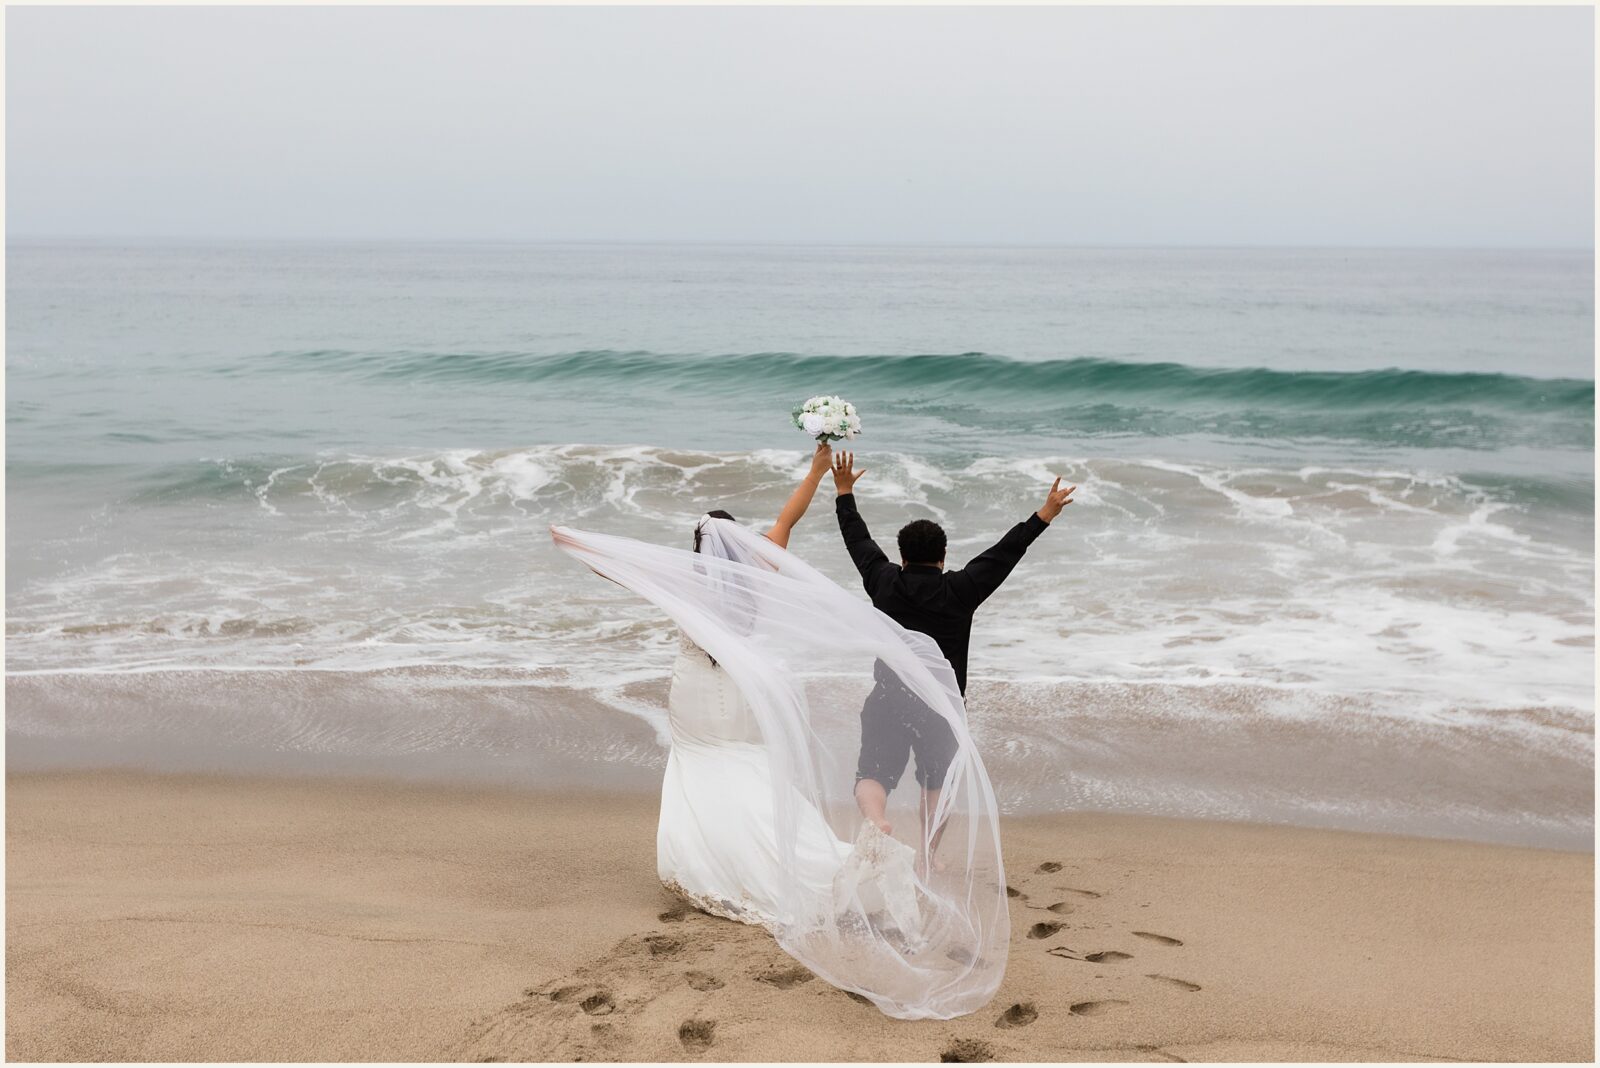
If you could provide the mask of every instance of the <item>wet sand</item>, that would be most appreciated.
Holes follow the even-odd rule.
[[[1593,717],[1578,709],[1508,709],[1452,722],[1387,717],[1353,699],[1301,694],[1297,714],[1285,715],[1279,690],[1232,684],[1197,686],[981,681],[968,701],[972,730],[1004,811],[1022,813],[1103,811],[1372,831],[1560,849],[1593,849],[1595,803]],[[572,688],[559,672],[417,667],[369,672],[287,670],[110,672],[7,676],[7,769],[14,770],[118,766],[158,771],[251,774],[344,774],[525,789],[556,789],[587,785],[649,794],[658,788],[665,761],[666,674],[599,692]]]
[[[1008,819],[1004,826],[1014,934],[1006,982],[981,1012],[949,1022],[895,1022],[796,967],[763,932],[684,910],[654,881],[654,799],[642,794],[581,795],[366,781],[48,771],[7,776],[7,1057],[14,1060],[660,1060],[1384,1060],[1435,1059],[1592,1060],[1593,1050],[1593,855],[1323,830],[1092,814]]]

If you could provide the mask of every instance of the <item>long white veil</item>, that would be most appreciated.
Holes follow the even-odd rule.
[[[966,727],[963,701],[952,670],[930,637],[908,631],[789,552],[730,520],[704,518],[700,553],[552,526],[557,545],[597,572],[656,604],[727,672],[752,711],[766,753],[784,900],[772,931],[782,948],[834,986],[861,993],[891,1017],[948,1018],[977,1010],[991,999],[1003,976],[1010,937],[994,792]],[[853,800],[863,704],[877,681],[876,701],[891,702],[888,711],[913,723],[935,715],[946,722],[957,743],[931,820],[918,813],[920,790],[909,774],[891,797],[892,839],[864,823]],[[827,852],[830,870],[817,877],[818,852],[801,841],[818,826],[818,815],[841,843]],[[942,836],[932,871],[914,861],[936,833]]]

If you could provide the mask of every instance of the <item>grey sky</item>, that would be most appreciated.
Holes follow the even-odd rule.
[[[12,236],[94,236],[1285,245],[1591,246],[1594,222],[1594,13],[1582,8],[673,8],[11,8],[7,12],[7,225]]]

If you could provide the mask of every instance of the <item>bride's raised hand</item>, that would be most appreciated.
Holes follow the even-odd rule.
[[[813,455],[809,471],[786,503],[766,537],[780,547],[786,547],[792,530],[807,510],[824,474],[830,469],[832,456],[831,445],[820,440]]]
[[[832,465],[833,456],[831,444],[825,441],[819,441],[813,455],[810,470],[810,475],[820,481],[821,477],[827,473]]]

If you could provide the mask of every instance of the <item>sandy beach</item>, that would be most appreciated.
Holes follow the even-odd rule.
[[[5,1058],[23,1063],[353,1063],[1596,1062],[1595,5],[595,5],[45,5],[8,11],[4,498]]]
[[[1014,935],[1005,984],[984,1011],[949,1022],[896,1022],[799,969],[763,932],[684,910],[654,880],[655,800],[647,794],[560,795],[349,780],[52,771],[7,777],[7,1059],[17,1060],[1144,1060],[1591,1060],[1593,1055],[1593,855],[1333,831],[1094,814],[1008,819],[1004,827]]]

